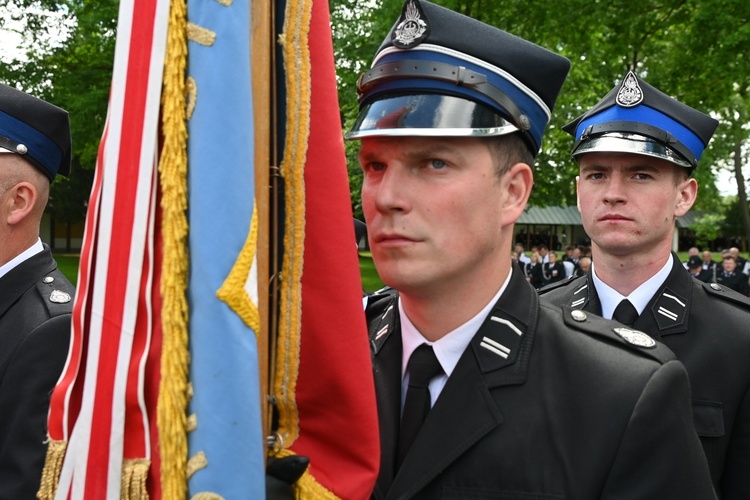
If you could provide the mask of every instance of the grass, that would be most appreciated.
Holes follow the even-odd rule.
[[[384,286],[384,285],[375,268],[370,252],[361,251],[359,254],[359,263],[362,280],[362,287],[366,292],[371,293],[378,290]]]
[[[362,287],[366,292],[371,293],[383,287],[384,285],[376,270],[372,260],[371,253],[363,251],[359,253],[359,263],[362,281]],[[79,254],[55,254],[54,257],[61,271],[70,281],[74,285],[76,285],[78,272]],[[682,262],[687,261],[687,252],[678,252],[678,256]]]
[[[65,276],[74,286],[77,284],[77,280],[79,263],[79,254],[55,254],[54,258],[57,263],[60,270]]]
[[[360,252],[359,258],[360,268],[362,279],[362,285],[365,291],[369,293],[376,291],[384,286],[378,275],[369,252]],[[76,285],[78,272],[79,258],[79,254],[55,254],[54,257],[60,270],[69,280],[74,285]]]

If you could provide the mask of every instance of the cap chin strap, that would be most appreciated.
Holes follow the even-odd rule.
[[[7,137],[0,135],[0,153],[16,153],[21,155],[26,154],[28,150],[25,145],[11,139]]]
[[[575,153],[583,143],[588,141],[597,136],[612,133],[631,133],[655,140],[679,154],[690,166],[693,169],[697,167],[697,160],[691,151],[679,141],[676,137],[669,133],[653,126],[643,123],[628,121],[614,121],[591,125],[585,128],[575,144],[573,151]]]
[[[358,93],[361,99],[366,92],[378,84],[396,79],[415,78],[434,79],[468,87],[489,98],[501,108],[506,111],[514,124],[519,130],[526,131],[531,128],[530,120],[502,90],[487,81],[487,76],[465,67],[432,61],[416,60],[402,60],[377,64],[368,71],[361,75],[357,85]]]

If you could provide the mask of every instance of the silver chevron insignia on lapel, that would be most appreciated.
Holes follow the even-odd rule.
[[[666,309],[662,307],[659,307],[657,312],[662,315],[665,316],[673,321],[677,321],[678,315],[673,312]]]
[[[517,334],[521,337],[522,333],[514,324],[509,321],[505,319],[494,316],[493,315],[490,319],[493,321],[503,324],[507,326]],[[486,336],[485,339],[486,341]]]
[[[672,290],[665,288],[658,297],[651,309],[658,325],[660,331],[679,326],[684,324],[687,318],[687,298],[679,296]]]
[[[378,339],[379,339],[388,332],[390,326],[386,325],[378,331],[375,336],[376,341]]]
[[[507,359],[510,353],[510,349],[506,347],[499,343],[492,340],[484,336],[480,346],[500,356],[505,359]]]
[[[498,369],[516,363],[526,328],[524,324],[516,322],[514,318],[505,315],[497,310],[487,317],[472,341],[478,361],[484,372]]]

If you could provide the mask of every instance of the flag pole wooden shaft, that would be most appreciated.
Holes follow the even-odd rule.
[[[275,128],[275,108],[272,104],[272,91],[275,72],[273,61],[275,46],[272,26],[273,14],[273,0],[252,0],[251,5],[251,45],[252,90],[254,111],[255,152],[254,163],[257,209],[260,215],[259,224],[257,257],[258,261],[258,287],[261,328],[258,334],[258,359],[261,400],[260,404],[263,428],[264,450],[266,446],[265,440],[270,431],[270,409],[268,399],[270,383],[269,374],[273,373],[269,368],[269,354],[275,334],[275,300],[272,300],[272,280],[276,272],[276,249],[272,247],[272,232],[275,226],[268,215],[272,213],[271,204],[271,169],[276,163],[271,133]]]

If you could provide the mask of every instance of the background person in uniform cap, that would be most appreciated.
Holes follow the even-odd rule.
[[[685,262],[685,266],[691,276],[703,282],[709,282],[710,278],[710,271],[704,271],[702,266],[703,262],[701,258],[697,255],[693,255]]]
[[[532,43],[433,4],[410,0],[376,55],[372,68],[360,78],[360,114],[348,138],[362,139],[359,157],[364,174],[362,200],[372,254],[380,276],[393,290],[369,297],[366,311],[372,348],[381,438],[381,466],[373,498],[572,498],[582,500],[606,497],[704,499],[713,497],[708,471],[691,419],[686,372],[670,351],[644,335],[615,333],[607,321],[568,309],[539,307],[537,294],[508,255],[515,222],[524,210],[533,184],[532,164],[570,62]]]
[[[576,138],[572,154],[579,164],[577,184],[578,204],[585,230],[592,240],[593,265],[588,275],[542,292],[542,301],[574,308],[612,318],[631,308],[635,328],[666,344],[684,364],[689,374],[695,427],[705,451],[716,490],[722,499],[747,499],[750,492],[750,360],[750,301],[725,287],[693,280],[671,250],[675,228],[675,219],[690,210],[697,195],[697,182],[690,176],[718,124],[716,120],[668,96],[630,72],[602,101],[564,128]]]
[[[67,111],[0,83],[0,252],[0,499],[35,499],[40,483],[46,450],[46,426],[50,394],[66,361],[70,336],[72,303],[74,288],[58,269],[49,249],[39,238],[40,223],[49,193],[50,183],[58,173],[68,176],[70,169],[71,141]]]

